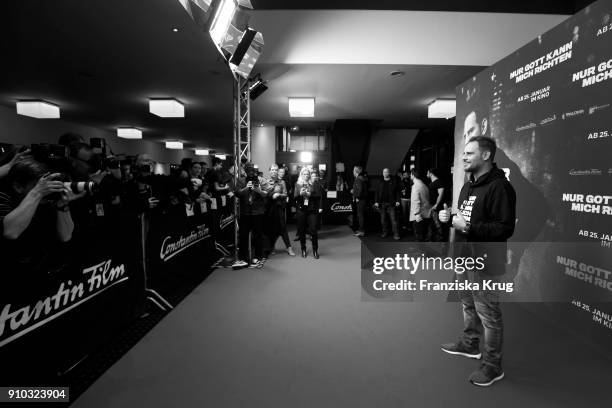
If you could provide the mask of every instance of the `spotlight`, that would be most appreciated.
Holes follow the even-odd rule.
[[[209,155],[210,153],[210,151],[206,149],[195,149],[195,154],[198,155]]]
[[[265,81],[262,80],[260,75],[257,75],[254,80],[253,78],[253,83],[249,85],[250,97],[251,100],[254,100],[267,90],[268,88]]]
[[[229,28],[237,8],[237,4],[235,0],[221,0],[218,4],[214,14],[213,20],[211,24],[209,32],[214,44],[219,45],[221,44]]]
[[[229,62],[234,65],[239,66],[252,43],[257,33],[257,31],[247,27],[243,33],[235,50]]]

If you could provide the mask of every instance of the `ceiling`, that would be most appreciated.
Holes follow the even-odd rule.
[[[527,3],[505,0],[492,4],[488,1],[461,2],[434,0],[416,2],[396,1],[295,1],[253,0],[251,25],[264,33],[265,51],[253,72],[262,72],[270,88],[253,103],[252,120],[257,124],[301,124],[288,117],[286,98],[290,96],[316,96],[316,123],[332,123],[336,119],[370,119],[385,127],[435,127],[436,121],[425,119],[426,104],[436,97],[453,97],[455,86],[549,28],[589,2],[533,0]],[[1,25],[0,104],[14,108],[15,101],[21,99],[44,99],[61,105],[63,119],[111,130],[120,126],[142,127],[146,139],[157,141],[179,139],[188,143],[185,147],[205,147],[229,151],[232,138],[232,77],[207,34],[197,27],[177,0],[20,0],[3,2],[0,11]],[[186,104],[186,117],[181,119],[162,119],[148,113],[147,99],[155,97],[175,97]],[[393,70],[405,71],[404,77],[391,78],[388,73]]]
[[[259,10],[284,9],[289,10],[345,9],[364,10],[401,10],[434,11],[483,12],[516,13],[557,14],[574,14],[592,2],[588,0],[531,0],[527,2],[510,0],[493,1],[489,0],[472,0],[468,1],[446,0],[411,1],[401,0],[290,0],[251,0],[254,9]]]

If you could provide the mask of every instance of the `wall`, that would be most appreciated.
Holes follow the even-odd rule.
[[[609,234],[612,229],[612,166],[610,160],[612,113],[610,98],[612,88],[612,35],[609,29],[612,0],[600,0],[464,83],[457,87],[457,115],[455,137],[454,205],[467,206],[469,200],[458,201],[458,191],[464,180],[461,159],[466,129],[474,128],[497,142],[495,161],[505,172],[516,193],[516,225],[512,239],[512,255],[509,259],[508,274],[515,280],[513,299],[527,300],[530,309],[543,312],[542,302],[548,310],[544,317],[612,355],[612,267],[612,240]],[[479,202],[471,199],[468,206],[475,207]]]
[[[369,175],[381,175],[383,168],[389,168],[393,175],[400,168],[407,153],[416,137],[418,129],[380,129],[372,137],[370,144],[370,151],[367,163],[367,171]]]
[[[79,124],[60,119],[37,119],[15,114],[15,109],[1,106],[0,111],[0,143],[24,145],[35,143],[57,143],[59,136],[67,132],[74,132],[83,135],[87,141],[91,138],[104,138],[114,153],[132,155],[143,153],[149,154],[154,160],[164,163],[179,163],[183,157],[197,157],[201,161],[206,161],[207,156],[194,156],[193,152],[185,150],[168,150],[162,143],[143,140],[128,140],[119,138],[111,131]]]
[[[251,161],[259,166],[260,170],[266,175],[271,164],[275,163],[276,159],[276,153],[275,130],[274,126],[265,126],[263,127],[256,127],[252,128],[251,141]]]

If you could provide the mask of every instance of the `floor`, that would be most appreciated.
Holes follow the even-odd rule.
[[[320,245],[320,259],[291,257],[281,252],[271,258],[262,269],[218,269],[77,400],[74,407],[297,407],[517,407],[610,407],[611,361],[542,322],[516,304],[504,305],[506,331],[505,364],[506,379],[486,389],[468,384],[467,377],[478,365],[477,361],[448,355],[440,351],[439,343],[455,340],[461,328],[461,310],[457,303],[379,302],[362,301],[360,282],[360,242],[346,226],[325,228]]]

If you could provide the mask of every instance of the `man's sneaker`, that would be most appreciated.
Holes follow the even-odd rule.
[[[254,258],[249,266],[249,268],[261,268],[263,265],[262,261],[261,261],[256,258]]]
[[[388,235],[388,233],[382,233],[381,236],[381,238],[386,238]]]
[[[482,355],[478,348],[470,349],[464,346],[460,342],[459,344],[455,343],[448,343],[441,345],[442,352],[443,351],[450,354],[464,356],[470,358],[476,359],[480,359]]]
[[[358,237],[362,237],[366,235],[364,234],[366,233],[359,231],[355,233],[354,236]]]
[[[245,267],[249,265],[248,263],[242,260],[237,260],[230,266],[234,267],[232,268]]]
[[[287,253],[291,256],[296,256],[295,252],[294,252],[292,247],[288,247],[287,249]]]
[[[469,378],[469,381],[473,384],[479,386],[486,387],[491,385],[495,382],[500,380],[504,378],[504,373],[501,369],[497,369],[491,366],[486,364],[482,364],[480,368],[472,373]]]
[[[393,238],[395,240],[400,240],[401,239],[399,235],[394,235]]]

